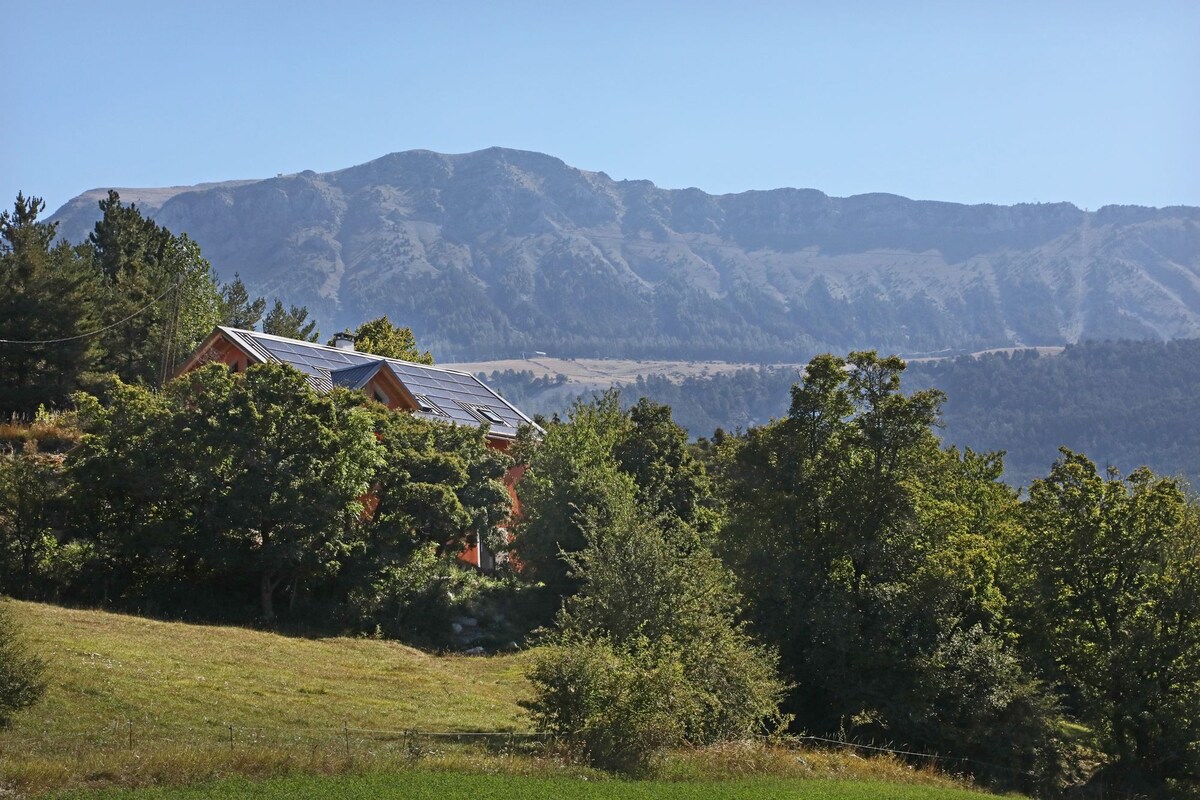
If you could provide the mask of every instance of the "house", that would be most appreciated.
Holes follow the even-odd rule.
[[[488,446],[507,452],[522,425],[537,426],[532,420],[470,373],[357,352],[351,336],[339,334],[330,346],[219,325],[178,370],[179,375],[213,361],[224,363],[237,372],[260,363],[284,363],[302,371],[316,391],[327,391],[338,386],[361,390],[390,409],[406,412],[433,421],[487,428],[486,439]],[[493,569],[496,560],[478,541],[460,556],[462,560],[481,569]],[[520,510],[514,488],[524,469],[520,464],[508,470],[504,481],[513,499],[515,514]]]

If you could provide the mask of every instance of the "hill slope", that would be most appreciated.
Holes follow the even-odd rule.
[[[618,181],[541,154],[495,148],[461,155],[408,151],[339,171],[170,190],[166,197],[142,189],[158,222],[195,238],[223,278],[239,272],[253,290],[311,306],[327,332],[384,313],[411,327],[439,358],[498,358],[536,349],[569,356],[716,358],[737,361],[797,361],[816,351],[872,347],[901,353],[1067,343],[1086,338],[1167,338],[1200,336],[1200,208],[1107,207],[1091,214],[1066,203],[1004,206],[925,202],[880,193],[835,199],[815,190],[781,189],[716,196],[695,189],[665,190],[647,181]],[[96,219],[95,205],[76,199],[55,213],[64,235],[78,240]]]
[[[346,725],[362,729],[523,730],[529,727],[516,701],[527,691],[518,655],[478,658],[433,656],[395,643],[363,639],[302,639],[232,627],[188,625],[96,611],[77,610],[14,601],[10,604],[33,649],[47,659],[49,690],[42,703],[19,715],[11,729],[0,732],[0,747],[9,748],[19,743],[36,750],[53,751],[96,739],[119,723],[109,736],[118,742],[128,733],[126,721],[133,722],[134,737],[196,741],[227,735],[227,726],[276,733],[332,732]]]
[[[764,790],[792,797],[913,797],[966,798],[983,796],[957,782],[886,756],[865,758],[835,751],[791,752],[748,743],[674,754],[661,771],[672,783],[628,782],[553,758],[530,758],[503,736],[499,753],[453,749],[445,741],[387,735],[405,729],[446,731],[525,730],[528,724],[516,702],[529,688],[521,674],[526,656],[437,657],[394,643],[360,639],[301,639],[231,627],[191,625],[0,599],[7,604],[31,646],[48,661],[49,691],[40,704],[19,713],[12,728],[0,731],[0,795],[17,797],[75,789],[114,787],[156,787],[101,795],[117,797],[338,796],[555,797],[574,795],[597,780],[611,788],[594,796],[691,797],[759,796]],[[753,776],[753,785],[736,782]]]

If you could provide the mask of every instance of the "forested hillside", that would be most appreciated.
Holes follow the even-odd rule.
[[[1200,418],[1200,340],[1144,341],[1088,342],[1067,347],[1060,355],[1040,355],[1033,350],[908,363],[904,383],[914,388],[937,388],[947,394],[939,434],[944,442],[981,450],[1006,450],[1005,479],[1013,485],[1026,486],[1056,458],[1059,446],[1067,446],[1126,471],[1145,464],[1164,474],[1183,476],[1195,486],[1200,486],[1200,430],[1186,421]],[[800,379],[797,369],[762,368],[676,381],[649,375],[621,388],[627,403],[644,396],[671,407],[676,418],[694,437],[709,437],[719,427],[728,432],[763,424],[786,413],[789,387]],[[573,396],[562,381],[511,371],[488,374],[489,383],[530,412],[551,415],[564,411]]]
[[[1032,351],[911,364],[905,374],[906,384],[914,388],[937,387],[945,393],[943,440],[982,450],[1007,450],[1005,480],[1026,487],[1057,457],[1057,447],[1065,446],[1126,472],[1145,464],[1160,473],[1183,476],[1200,490],[1200,428],[1191,423],[1200,418],[1200,339],[1165,342],[1127,341],[1093,342],[1067,347],[1060,356],[1039,356]]]

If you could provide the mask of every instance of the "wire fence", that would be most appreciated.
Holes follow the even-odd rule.
[[[262,749],[302,751],[314,755],[370,756],[397,755],[412,757],[448,749],[474,749],[494,753],[533,754],[558,741],[553,734],[510,730],[482,731],[440,731],[416,729],[377,729],[353,727],[346,723],[340,728],[314,727],[280,728],[211,723],[203,726],[169,726],[143,723],[130,720],[115,720],[99,730],[37,734],[14,732],[0,736],[0,754],[56,755],[127,751],[140,752],[179,748],[218,749],[232,751]]]

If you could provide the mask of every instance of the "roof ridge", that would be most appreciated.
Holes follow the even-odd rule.
[[[378,361],[387,362],[394,361],[401,364],[410,365],[452,374],[474,377],[472,373],[466,371],[453,369],[433,364],[428,364],[389,357],[358,350],[347,350],[332,346],[251,330],[234,328],[230,326],[217,326],[226,331],[256,337],[262,337],[277,341],[297,344],[316,349],[341,353],[349,353]]]

